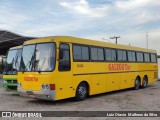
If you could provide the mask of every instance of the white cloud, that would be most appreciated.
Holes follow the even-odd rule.
[[[135,22],[136,20],[138,24],[142,24],[152,22],[152,23],[156,21],[159,21],[160,19],[160,15],[156,14],[158,13],[154,13],[147,11],[149,12],[141,12],[141,14],[140,14],[135,17]]]
[[[107,28],[114,28],[116,32],[116,30],[120,30],[127,31],[128,33],[133,31],[135,30],[139,30],[137,31],[144,29],[144,31],[151,28],[145,28],[145,25],[151,26],[154,22],[160,21],[160,13],[158,12],[160,7],[160,0],[118,0],[116,1],[109,5],[111,6],[110,7],[109,14],[107,18],[103,18],[107,21],[106,22],[104,21],[105,26],[107,26]]]
[[[120,38],[118,40],[118,44],[128,45],[140,47],[145,48],[147,47],[146,32],[147,31],[140,31],[142,32],[138,31],[140,32],[133,31],[135,32],[124,34],[120,34]],[[160,39],[160,29],[154,29],[156,30],[148,31],[148,37],[149,49],[154,49],[158,51],[160,51],[160,47],[159,46],[160,42],[159,37]],[[113,35],[107,35],[103,33],[99,33],[101,34],[92,35],[84,36],[86,38],[95,40],[108,42],[113,43],[115,43],[115,39],[110,39],[111,36],[115,36]],[[102,39],[104,38],[107,40]]]
[[[153,36],[149,30],[154,29],[159,27],[158,25],[152,27],[152,24],[156,21],[160,20],[160,14],[158,11],[160,4],[160,0],[117,0],[112,2],[111,4],[106,2],[105,4],[93,5],[92,1],[82,0],[77,0],[73,2],[67,2],[70,0],[65,1],[61,0],[56,3],[49,3],[49,6],[45,6],[42,10],[40,10],[37,16],[37,12],[31,11],[30,15],[35,17],[29,17],[28,15],[24,14],[23,10],[18,12],[14,6],[12,10],[12,8],[0,5],[0,28],[10,30],[22,34],[32,36],[41,36],[66,35],[71,35],[81,37],[85,37],[98,40],[102,40],[102,38],[108,38],[113,35],[122,35],[119,42],[122,44],[129,44],[141,47],[145,47],[145,31],[149,31],[149,35],[150,39],[154,41],[150,47],[156,46],[156,49],[158,49],[158,45],[154,44],[157,40],[159,36],[157,33]],[[113,43],[116,41],[108,39]],[[57,4],[61,5],[62,7],[57,6]],[[108,34],[108,36],[105,35]],[[29,9],[31,8],[26,8]]]
[[[150,5],[151,2],[151,4],[155,2],[152,0],[130,0],[122,1],[120,0],[116,2],[115,1],[115,5],[122,10],[130,10],[135,9],[141,7],[143,7],[147,5]]]
[[[83,28],[83,27],[82,23],[73,22],[69,22],[67,23],[63,23],[59,24],[53,23],[46,23],[42,25],[35,25],[33,29],[26,29],[26,31],[21,32],[22,34],[32,36],[42,37],[46,36],[50,36],[63,35],[71,35],[73,31],[79,30]]]
[[[97,18],[106,16],[107,14],[108,7],[107,6],[103,6],[93,7],[95,8],[90,7],[87,0],[79,0],[79,2],[75,2],[71,3],[67,2],[61,2],[59,3],[61,6],[66,8],[72,11],[80,14],[85,15],[89,17],[93,17],[96,18],[97,16]]]
[[[0,28],[3,29],[9,30],[13,30],[17,29],[17,25],[18,27],[19,25],[24,23],[29,20],[31,20],[31,19],[30,17],[23,14],[11,8],[6,7],[2,5],[0,5]]]

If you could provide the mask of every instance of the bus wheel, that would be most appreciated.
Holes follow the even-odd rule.
[[[148,82],[147,77],[144,77],[143,80],[142,84],[142,88],[146,88],[148,84]]]
[[[75,99],[78,101],[84,100],[87,96],[88,93],[86,92],[88,91],[87,88],[86,84],[83,82],[79,84],[76,90],[76,94]]]
[[[137,90],[140,88],[140,81],[137,77],[135,81],[134,89]]]

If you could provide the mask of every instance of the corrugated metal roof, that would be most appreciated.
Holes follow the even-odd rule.
[[[0,30],[0,55],[4,55],[9,49],[10,48],[16,46],[22,45],[24,42],[25,41],[36,38],[37,37],[29,37],[20,35],[13,32],[8,31],[4,30]]]

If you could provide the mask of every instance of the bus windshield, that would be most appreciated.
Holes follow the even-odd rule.
[[[31,71],[34,72],[49,71],[53,71],[53,70],[55,66],[55,44],[53,43],[41,43],[39,44],[35,44],[27,45],[23,47],[22,57],[20,70],[23,71],[27,71],[27,72]]]
[[[4,74],[17,74],[17,70],[18,71],[20,66],[20,62],[22,50],[20,47],[19,49],[9,50],[7,58],[6,67],[4,71]]]

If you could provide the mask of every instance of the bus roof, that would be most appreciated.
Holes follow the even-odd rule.
[[[74,37],[68,36],[53,36],[49,37],[44,37],[36,39],[34,39],[24,42],[24,45],[37,43],[48,42],[57,42],[55,41],[71,43],[84,44],[95,46],[97,46],[109,48],[114,48],[127,50],[140,51],[144,52],[157,53],[156,50],[154,50],[143,48],[131,46],[124,45],[111,43],[100,41],[93,40],[81,38]]]
[[[22,46],[18,46],[14,47],[12,47],[8,50],[12,50],[22,48]]]

